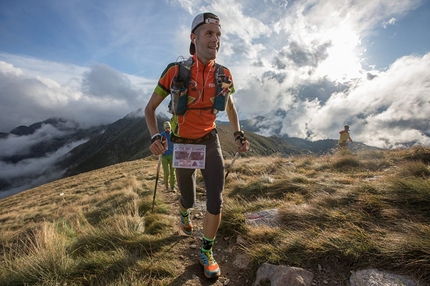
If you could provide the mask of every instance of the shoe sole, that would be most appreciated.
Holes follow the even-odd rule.
[[[191,235],[193,231],[192,229],[190,232],[185,231],[183,228],[181,228],[183,232],[187,235]]]
[[[217,278],[221,275],[221,271],[219,267],[219,271],[215,273],[213,273],[210,275],[208,275],[204,267],[204,265],[201,260],[202,259],[198,259],[200,264],[202,265],[204,270],[204,274],[206,278],[211,279]]]
[[[186,231],[184,228],[184,225],[181,218],[180,222],[180,226],[182,231],[187,235],[191,235],[193,231],[193,227],[191,222],[191,225],[190,223],[191,229],[190,231]]]
[[[191,235],[193,232],[193,228],[191,225],[191,229],[190,231],[186,231],[184,228],[184,224],[183,226],[182,222],[180,222],[181,230],[187,235]]]

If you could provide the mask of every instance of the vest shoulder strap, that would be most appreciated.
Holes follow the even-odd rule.
[[[193,60],[191,56],[190,58],[184,61],[178,62],[179,67],[179,71],[178,75],[184,82],[184,86],[187,87],[188,87],[189,83],[191,77],[190,72],[191,67],[194,61]]]
[[[188,88],[190,80],[191,79],[191,75],[190,71],[191,67],[194,62],[193,58],[191,57],[186,60],[178,62],[179,68],[179,76],[184,82],[184,86]],[[215,78],[215,84],[218,84],[218,81],[220,77],[222,77],[226,76],[225,69],[225,67],[217,63],[215,63],[215,75],[214,80]]]
[[[204,110],[209,109],[214,109],[215,107],[217,96],[214,101],[212,107],[188,108],[187,97],[182,96],[179,98],[184,98],[186,101],[182,100],[179,104],[180,99],[176,99],[176,104],[172,104],[172,98],[168,106],[170,113],[174,114],[181,115],[185,114],[187,109],[200,109]],[[191,67],[194,62],[191,56],[189,59],[175,63],[179,66],[178,76],[183,82],[186,90],[188,89],[191,77],[191,73],[190,71]],[[221,86],[226,75],[225,71],[225,67],[219,64],[215,63],[214,80],[215,85],[217,88],[216,95],[220,94],[222,90]],[[224,108],[218,107],[219,110],[225,110],[225,103]],[[171,95],[173,99],[173,95],[171,94]]]

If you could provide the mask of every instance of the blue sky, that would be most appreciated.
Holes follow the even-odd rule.
[[[267,0],[214,1],[196,0],[123,0],[76,0],[72,1],[36,0],[29,1],[1,0],[0,8],[0,132],[8,132],[18,125],[27,125],[53,117],[63,117],[75,120],[84,126],[113,122],[136,110],[145,106],[163,69],[180,56],[188,57],[190,25],[194,15],[209,10],[220,15],[223,35],[218,61],[232,71],[237,92],[234,96],[241,120],[263,116],[267,119],[256,123],[264,136],[277,134],[316,140],[328,138],[337,139],[344,124],[350,124],[352,138],[370,145],[389,148],[411,143],[430,145],[429,113],[430,51],[430,1],[417,0],[297,1]],[[167,100],[159,111],[167,111]]]

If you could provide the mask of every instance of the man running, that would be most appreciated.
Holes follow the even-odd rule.
[[[174,150],[181,150],[174,159],[182,166],[176,168],[178,186],[181,196],[179,200],[179,208],[182,230],[189,236],[193,230],[189,209],[194,206],[196,198],[195,174],[196,170],[195,166],[199,166],[206,188],[206,212],[203,224],[203,240],[198,259],[204,268],[204,275],[208,278],[217,278],[221,273],[212,251],[216,235],[221,221],[222,197],[222,192],[224,188],[224,161],[215,123],[216,115],[218,111],[226,110],[232,129],[232,140],[237,146],[237,152],[244,152],[248,150],[250,145],[240,128],[237,111],[231,95],[235,91],[231,74],[228,69],[215,63],[221,40],[221,25],[219,17],[212,13],[203,13],[196,16],[191,24],[190,45],[190,51],[192,62],[189,68],[189,83],[185,91],[185,96],[183,90],[172,102],[172,140],[175,146]],[[180,73],[180,63],[170,63],[163,72],[155,89],[145,109],[145,116],[149,131],[152,136],[150,150],[155,155],[162,154],[165,149],[157,128],[156,109],[160,104],[170,93],[175,94],[177,80]],[[181,155],[186,151],[194,152],[194,160],[191,165],[186,165],[190,162]],[[186,99],[185,109],[179,103],[181,97]],[[224,75],[219,79],[218,74]],[[218,88],[222,85],[222,91]],[[199,160],[201,153],[203,158]]]
[[[167,191],[171,190],[170,191],[174,192],[176,185],[176,176],[175,169],[173,166],[173,144],[171,140],[171,126],[169,121],[166,121],[163,123],[164,131],[160,133],[161,137],[166,139],[167,145],[168,147],[162,155],[162,159],[163,175],[163,180]],[[169,186],[169,181],[170,183],[170,189]]]
[[[339,149],[346,149],[348,145],[348,142],[349,140],[352,144],[353,141],[350,136],[349,129],[349,125],[344,125],[344,130],[342,130],[339,132],[340,136],[338,143]]]

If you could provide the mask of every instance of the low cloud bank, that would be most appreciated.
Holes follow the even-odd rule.
[[[36,152],[37,146],[48,146],[54,143],[60,137],[67,135],[67,132],[59,130],[51,125],[45,124],[33,134],[22,136],[11,134],[7,137],[0,140],[0,188],[0,198],[5,197],[42,184],[61,178],[65,170],[59,170],[54,167],[56,162],[74,148],[86,142],[86,139],[72,142],[62,146],[54,151],[43,154]],[[19,159],[26,156],[29,158]],[[51,146],[55,147],[55,144]]]

